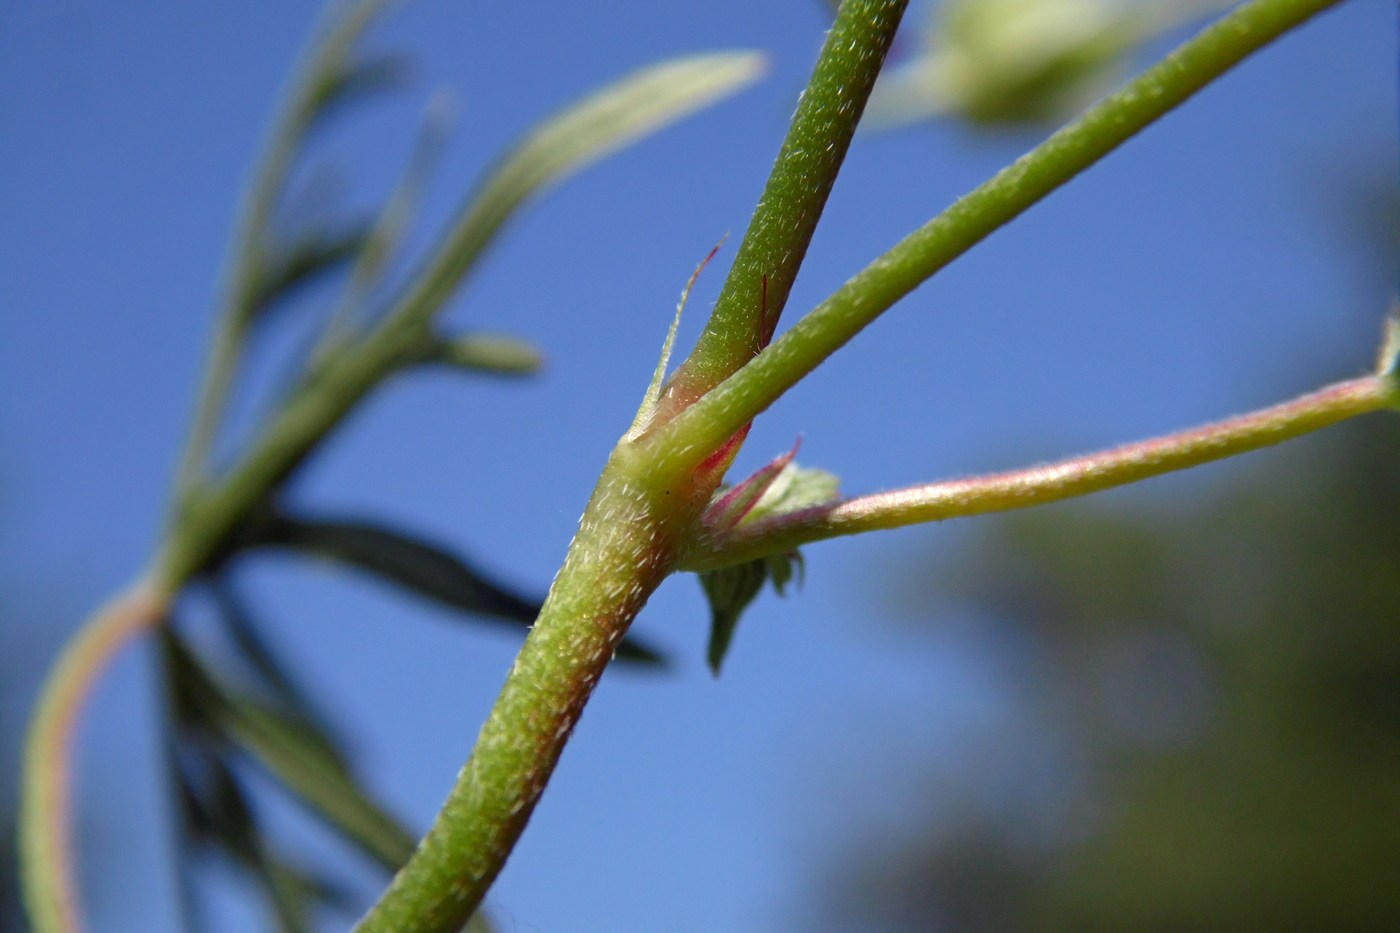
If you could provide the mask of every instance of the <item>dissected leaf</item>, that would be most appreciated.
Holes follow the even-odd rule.
[[[271,697],[288,712],[304,723],[305,727],[317,733],[317,741],[325,747],[332,756],[344,762],[345,756],[327,718],[293,676],[287,666],[267,642],[242,601],[227,579],[216,579],[209,586],[234,647]]]
[[[314,121],[325,119],[335,110],[358,102],[370,96],[404,86],[409,69],[407,59],[398,55],[381,55],[344,62],[340,68],[326,73],[308,97],[308,112]]]
[[[304,742],[305,731],[276,711],[249,701],[230,699],[224,709],[220,724],[230,738],[345,837],[388,871],[397,871],[412,853],[417,839],[367,793],[352,774],[316,744]]]
[[[286,298],[296,289],[342,268],[361,253],[367,244],[370,228],[368,224],[358,223],[345,229],[331,232],[316,230],[306,232],[284,248],[278,250],[256,278],[256,286],[250,290],[249,302],[250,312],[254,317],[265,315],[275,303]]]
[[[210,733],[243,750],[338,831],[386,869],[395,872],[411,853],[416,840],[360,786],[334,748],[329,746],[307,725],[282,711],[240,696],[222,685],[176,635],[168,629],[162,634],[174,682],[173,692],[198,711],[189,719]]]
[[[473,615],[487,616],[527,625],[534,623],[541,602],[519,595],[442,547],[383,526],[357,521],[306,520],[275,513],[259,522],[247,546],[275,546],[295,549],[362,569],[448,607]],[[618,659],[653,664],[663,663],[662,655],[630,638],[619,646]]]
[[[442,244],[399,305],[412,317],[425,319],[439,309],[505,223],[525,200],[554,182],[752,82],[761,72],[763,59],[752,52],[731,52],[696,56],[663,63],[639,71],[601,89],[539,125],[500,161],[464,206]]]

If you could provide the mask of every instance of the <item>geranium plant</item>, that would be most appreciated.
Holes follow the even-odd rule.
[[[828,538],[1056,501],[1239,454],[1377,410],[1400,408],[1400,330],[1393,320],[1373,372],[1265,409],[1173,434],[1027,469],[860,495],[841,490],[836,476],[798,463],[796,447],[744,479],[727,475],[755,419],[876,318],[944,267],[1263,46],[1338,0],[1252,0],[1237,6],[878,257],[785,329],[779,327],[794,281],[906,8],[902,0],[847,0],[841,4],[713,310],[693,348],[673,366],[674,324],[649,385],[638,385],[639,407],[603,468],[565,560],[541,606],[510,590],[446,549],[382,526],[295,512],[281,493],[311,453],[369,393],[406,368],[447,364],[509,375],[533,368],[533,349],[509,338],[442,332],[437,315],[500,229],[535,192],[588,162],[751,81],[761,65],[752,53],[719,53],[646,68],[581,101],[531,132],[480,183],[415,276],[387,288],[384,274],[417,194],[419,167],[375,221],[345,228],[285,228],[278,210],[303,139],[338,103],[371,89],[393,71],[391,64],[359,55],[359,39],[380,12],[381,0],[364,0],[336,10],[291,94],[244,209],[214,346],[162,545],[146,571],[83,626],[59,659],[34,716],[26,753],[22,839],[26,902],[36,930],[64,932],[80,925],[66,815],[73,726],[99,671],[119,646],[141,636],[160,637],[180,750],[175,763],[189,830],[260,874],[285,928],[296,929],[325,887],[290,869],[251,824],[231,755],[250,755],[395,877],[360,925],[364,931],[454,931],[471,921],[523,830],[598,679],[615,657],[645,663],[656,655],[627,639],[628,628],[661,582],[676,573],[699,573],[713,615],[709,664],[718,671],[744,607],[769,583],[781,591],[801,574],[800,547]],[[298,684],[260,641],[220,579],[246,552],[294,548],[350,564],[460,610],[530,625],[528,636],[438,819],[419,842],[367,795]],[[950,12],[947,35],[917,78],[949,73],[934,106],[894,84],[881,90],[888,115],[950,112],[981,121],[1067,116],[1114,74],[1128,46],[1175,20],[1101,14],[1096,4],[1024,0]],[[283,398],[233,464],[221,468],[211,455],[250,339],[291,291],[315,276],[348,267],[344,296]],[[257,677],[243,684],[216,668],[183,639],[173,614],[178,596],[198,586],[222,599],[224,620]],[[1034,28],[1047,11],[1066,31]],[[977,56],[989,47],[1015,54]]]

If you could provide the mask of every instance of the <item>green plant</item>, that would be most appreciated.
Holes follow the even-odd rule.
[[[116,646],[145,630],[161,630],[175,710],[216,780],[199,800],[234,800],[224,827],[204,808],[215,835],[262,874],[287,926],[299,923],[303,891],[317,887],[239,833],[238,790],[219,764],[229,745],[251,753],[387,867],[402,869],[362,926],[368,930],[457,929],[472,915],[520,834],[597,679],[655,586],[675,571],[701,572],[715,614],[710,663],[717,667],[739,614],[768,579],[780,588],[794,573],[795,547],[833,536],[1054,501],[1242,452],[1400,402],[1393,335],[1374,373],[1265,410],[1207,427],[1031,470],[841,500],[830,477],[781,458],[729,490],[721,486],[753,419],[867,324],[931,275],[1271,39],[1332,4],[1336,0],[1255,0],[1240,7],[885,253],[775,340],[776,324],[905,6],[894,0],[854,0],[843,4],[714,311],[692,353],[667,377],[674,328],[636,418],[608,460],[562,569],[540,610],[435,548],[377,527],[287,515],[276,494],[314,448],[375,386],[404,367],[454,361],[508,372],[529,367],[529,351],[517,345],[439,335],[432,319],[506,219],[533,190],[581,162],[752,77],[752,56],[719,56],[648,71],[549,124],[512,153],[482,185],[421,272],[377,313],[366,303],[413,198],[413,178],[376,223],[345,231],[304,231],[277,241],[272,216],[301,137],[336,99],[373,84],[383,69],[354,59],[354,43],[380,4],[359,2],[329,28],[287,110],[245,213],[226,302],[164,546],[147,575],[93,619],[61,659],[35,718],[28,754],[23,835],[29,907],[40,929],[67,929],[76,923],[65,852],[66,736],[93,676]],[[468,611],[535,622],[498,702],[437,823],[410,857],[408,837],[360,793],[341,756],[275,663],[262,665],[274,706],[249,701],[205,668],[166,621],[175,595],[250,548],[295,546],[357,564]],[[244,346],[268,307],[304,278],[348,260],[354,263],[348,297],[293,389],[232,469],[209,475],[209,453]],[[249,634],[233,605],[226,614],[234,630]],[[249,658],[265,656],[249,638]]]

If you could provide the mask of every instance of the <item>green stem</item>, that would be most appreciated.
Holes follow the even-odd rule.
[[[314,51],[291,85],[292,93],[272,131],[250,190],[242,205],[228,271],[223,306],[212,343],[192,427],[177,476],[176,508],[183,506],[202,481],[243,350],[244,341],[253,316],[252,302],[262,274],[274,212],[300,145],[321,104],[328,84],[344,68],[357,40],[387,0],[360,0],[343,15],[339,4],[331,4],[325,39],[314,44]]]
[[[179,586],[203,568],[241,521],[335,428],[366,394],[407,361],[418,357],[431,338],[427,329],[402,325],[377,331],[374,337],[346,347],[289,400],[250,450],[229,473],[224,482],[184,507],[170,533],[158,563],[165,578]]]
[[[160,623],[170,602],[170,589],[147,576],[98,611],[67,644],[40,695],[26,740],[19,823],[23,894],[27,911],[36,933],[67,933],[81,928],[72,853],[69,799],[74,734],[80,713],[96,679],[122,646]]]
[[[596,682],[631,623],[653,591],[674,567],[674,539],[689,518],[676,502],[638,482],[621,455],[615,454],[602,476],[562,568],[464,768],[429,833],[377,905],[360,924],[360,931],[457,931],[477,907],[523,829]]]
[[[1237,8],[972,192],[870,264],[741,369],[651,434],[660,470],[677,469],[705,457],[896,302],[949,263],[1174,108],[1256,50],[1340,0],[1254,0]]]
[[[792,287],[867,100],[906,7],[908,0],[848,0],[842,3],[761,196],[711,316],[694,349],[673,379],[661,406],[658,423],[722,381],[758,353],[771,336]]]
[[[596,487],[564,564],[464,768],[430,832],[358,929],[368,932],[457,931],[480,903],[522,831],[600,674],[645,601],[675,566],[675,543],[690,529],[720,476],[714,470],[699,478],[685,468],[664,476],[654,471],[632,441],[617,446]],[[730,278],[722,316],[708,327],[694,366],[673,384],[703,385],[708,373],[722,377],[751,357],[780,309],[905,4],[905,0],[846,0],[818,60],[814,90],[805,95]],[[757,303],[764,275],[769,277],[767,309]]]
[[[704,542],[682,559],[682,570],[710,570],[793,549],[799,545],[845,535],[1041,505],[1131,483],[1268,446],[1383,408],[1400,408],[1400,390],[1392,377],[1376,375],[1339,383],[1288,402],[1193,429],[1053,463],[1010,472],[928,484],[849,499],[835,504],[781,515],[740,526],[717,541]]]

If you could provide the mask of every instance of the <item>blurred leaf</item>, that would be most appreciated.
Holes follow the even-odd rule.
[[[229,698],[223,709],[220,724],[226,734],[343,835],[389,872],[397,871],[411,855],[417,839],[360,787],[356,779],[318,744],[305,742],[306,732],[296,722],[271,709],[252,702]]]
[[[870,125],[885,128],[941,117],[956,117],[984,127],[1033,127],[1061,122],[1110,91],[1125,75],[1131,51],[1142,42],[1229,5],[1226,0],[946,0],[936,7],[931,27],[925,30],[925,48],[910,61],[883,73],[870,99],[867,116]]]
[[[258,275],[249,297],[250,314],[255,318],[266,314],[275,303],[285,298],[296,289],[342,268],[365,249],[369,241],[370,224],[358,223],[346,229],[330,232],[315,230],[304,233],[288,246],[278,251]]]
[[[305,723],[278,710],[239,696],[222,686],[173,632],[167,630],[164,636],[173,682],[173,694],[182,698],[182,704],[196,711],[192,720],[243,750],[342,834],[390,872],[396,871],[412,852],[416,839],[362,789],[335,749]]]
[[[543,364],[543,355],[533,345],[511,337],[481,334],[471,334],[434,341],[424,354],[423,362],[440,364],[467,371],[509,375],[523,375],[537,372]]]
[[[245,196],[233,256],[227,312],[238,328],[246,327],[280,290],[275,282],[286,277],[287,262],[274,256],[273,220],[289,177],[309,130],[333,104],[342,103],[381,83],[388,73],[382,61],[375,60],[352,64],[355,47],[365,31],[386,6],[388,0],[360,0],[335,6],[312,47],[311,54],[292,85],[295,90],[280,113],[259,162],[256,177]]]
[[[337,758],[344,761],[344,755],[327,719],[266,641],[243,601],[238,596],[227,579],[217,578],[210,582],[209,590],[217,605],[235,649],[274,699],[320,734],[320,742]]]
[[[306,520],[278,514],[261,529],[263,536],[256,544],[291,548],[362,569],[449,607],[468,613],[491,616],[531,624],[539,612],[539,604],[507,589],[444,548],[379,525],[353,521]]]
[[[308,113],[312,121],[324,120],[334,110],[357,103],[368,97],[405,86],[409,68],[407,60],[399,55],[381,55],[343,63],[341,67],[321,75],[321,80],[312,90],[308,98]]]
[[[1379,356],[1377,369],[1378,373],[1387,374],[1396,378],[1400,378],[1400,298],[1392,303],[1391,309],[1386,321],[1383,344]]]
[[[468,614],[499,618],[528,626],[534,622],[541,604],[517,594],[442,547],[378,525],[348,521],[311,521],[274,513],[260,522],[247,546],[276,546],[299,550],[362,569],[441,604]],[[618,659],[653,664],[663,663],[662,655],[630,638],[618,648]]]
[[[647,67],[602,89],[542,123],[503,158],[464,207],[442,245],[402,301],[411,317],[427,318],[442,305],[496,234],[524,201],[552,183],[649,134],[656,131],[751,83],[763,69],[762,57],[749,51],[694,56]]]
[[[283,933],[310,933],[308,918],[311,906],[307,901],[309,892],[291,883],[288,872],[274,868],[275,863],[267,854],[267,845],[257,824],[251,802],[237,777],[221,758],[209,755],[206,765],[209,772],[208,786],[202,795],[190,785],[185,785],[187,800],[193,804],[208,832],[207,843],[218,847],[256,878],[276,918],[277,929]]]

